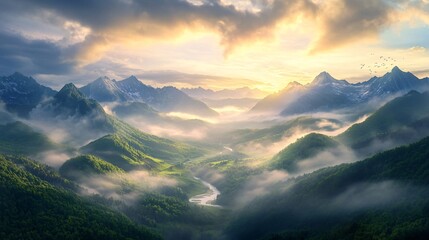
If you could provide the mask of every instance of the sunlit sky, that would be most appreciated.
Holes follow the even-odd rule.
[[[336,78],[353,82],[364,81],[375,75],[381,76],[396,65],[405,71],[410,71],[420,77],[429,76],[429,0],[421,0],[234,0],[89,0],[67,1],[45,0],[0,0],[0,75],[6,75],[18,71],[34,77],[43,83],[57,89],[66,83],[73,82],[80,86],[104,75],[118,80],[133,74],[145,83],[156,86],[171,85],[179,87],[194,87],[199,86],[215,89],[249,87],[270,91],[280,90],[290,82],[297,81],[304,84],[310,82],[320,71],[328,71]]]

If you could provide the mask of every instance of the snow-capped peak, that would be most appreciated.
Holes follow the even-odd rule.
[[[337,81],[336,79],[331,76],[328,72],[324,71],[325,72],[322,72],[317,76],[315,78],[311,83],[311,85],[320,85],[329,83]]]
[[[123,80],[122,81],[122,82],[135,83],[142,83],[133,75],[131,75],[131,76]]]

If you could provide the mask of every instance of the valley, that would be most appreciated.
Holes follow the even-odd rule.
[[[351,84],[344,80],[337,80],[324,71],[308,85],[287,87],[279,92],[261,99],[244,110],[232,113],[218,112],[208,107],[214,103],[201,97],[202,89],[184,89],[189,93],[199,97],[200,101],[175,88],[156,88],[146,85],[134,76],[118,81],[104,77],[79,88],[71,83],[56,91],[37,83],[35,79],[17,73],[0,79],[0,97],[5,104],[0,114],[0,148],[2,208],[10,209],[1,214],[8,221],[0,226],[0,238],[19,239],[33,235],[30,225],[38,225],[35,239],[64,238],[79,238],[74,228],[94,239],[323,239],[345,238],[357,239],[361,236],[379,236],[383,239],[404,239],[411,236],[424,237],[429,231],[427,210],[427,171],[429,124],[429,81],[419,78],[396,67],[382,77],[358,84]],[[15,94],[37,96],[36,100],[14,103]],[[210,92],[212,99],[231,98],[231,92]],[[259,96],[262,92],[240,89],[236,92]],[[20,89],[7,86],[11,80],[21,82]],[[41,227],[41,223],[55,226],[54,230]],[[68,218],[54,221],[65,212]],[[364,88],[368,95],[360,96]],[[176,111],[184,114],[170,115]]]
[[[0,240],[428,240],[429,234],[429,0],[88,0],[84,1],[34,0],[0,0]]]

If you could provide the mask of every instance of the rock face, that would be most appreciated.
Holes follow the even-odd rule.
[[[30,111],[41,102],[46,99],[53,96],[56,92],[50,88],[43,86],[39,84],[31,77],[27,77],[19,73],[15,73],[9,76],[0,77],[0,101],[4,103],[7,110],[11,112],[15,113],[22,117],[27,117]]]
[[[30,119],[47,129],[62,129],[62,141],[79,144],[102,136],[113,131],[113,127],[109,117],[98,102],[92,99],[87,98],[76,86],[71,83],[64,86],[61,90],[50,99],[39,104],[30,114]]]

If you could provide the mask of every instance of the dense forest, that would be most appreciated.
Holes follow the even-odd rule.
[[[17,87],[22,87],[17,94],[34,91],[39,103],[35,105],[27,102],[8,106],[16,111],[0,108],[0,239],[190,239],[194,240],[273,239],[426,239],[429,235],[429,122],[429,92],[410,91],[387,99],[385,104],[368,103],[362,111],[352,108],[329,114],[294,115],[287,117],[220,123],[181,118],[162,111],[147,103],[131,101],[127,99],[138,94],[121,95],[117,81],[102,78],[97,80],[83,92],[73,84],[67,84],[59,92],[41,87],[34,88],[35,80],[19,74],[0,79],[0,83],[22,81],[15,89],[4,85],[7,94],[15,92]],[[158,122],[157,131],[175,129],[183,124],[183,129],[198,128],[197,138],[163,137],[141,130]],[[157,93],[166,91],[144,86],[135,78],[122,81],[127,90],[144,89]],[[112,88],[118,91],[107,99],[123,99],[113,104],[90,99],[86,94],[98,97],[108,93]],[[321,74],[315,80],[334,84],[348,84]],[[307,100],[311,102],[327,96],[321,94]],[[193,98],[192,102],[204,108],[208,107]],[[169,94],[184,96],[169,88]],[[14,96],[5,99],[13,103]],[[272,96],[263,101],[273,101]],[[117,116],[112,109],[122,113]],[[33,87],[28,90],[25,83]]]
[[[66,189],[74,188],[70,182],[61,178],[55,171],[26,159],[0,155],[0,192],[1,216],[0,235],[2,239],[127,239],[131,238],[138,239],[161,239],[158,235],[147,229],[137,225],[121,214],[86,200]]]

